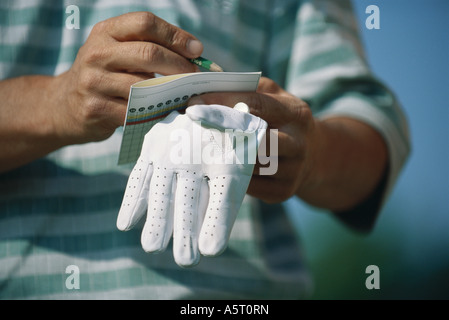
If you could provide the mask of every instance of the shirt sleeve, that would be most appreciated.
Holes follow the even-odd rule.
[[[337,217],[350,226],[361,231],[371,231],[378,214],[390,194],[410,152],[410,140],[407,120],[398,100],[391,90],[373,75],[366,60],[358,31],[358,26],[350,0],[333,1],[319,0],[310,0],[303,3],[298,10],[297,23],[287,82],[287,91],[308,102],[315,116],[321,119],[338,116],[350,117],[368,124],[378,131],[385,140],[389,154],[389,167],[383,180],[369,199],[350,211],[335,213]]]

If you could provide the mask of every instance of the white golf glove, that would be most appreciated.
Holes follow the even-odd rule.
[[[141,236],[141,245],[146,252],[161,252],[165,250],[173,233],[173,254],[176,263],[181,266],[192,266],[198,263],[201,255],[212,256],[221,254],[226,248],[233,225],[249,184],[256,160],[258,146],[263,138],[267,127],[266,122],[260,118],[249,114],[247,106],[240,103],[234,108],[217,105],[197,105],[189,107],[183,115],[175,111],[153,127],[145,136],[140,156],[129,178],[117,222],[118,229],[125,231],[130,229],[147,213],[146,221]]]

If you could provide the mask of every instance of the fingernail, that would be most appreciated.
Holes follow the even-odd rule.
[[[187,43],[187,49],[192,55],[196,57],[200,56],[203,50],[203,46],[201,42],[197,40],[189,40]]]
[[[204,103],[203,99],[199,96],[195,96],[190,99],[189,98],[188,105],[189,106],[203,104],[204,104]]]

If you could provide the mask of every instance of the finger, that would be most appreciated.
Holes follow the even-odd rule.
[[[183,171],[177,174],[176,189],[174,211],[173,252],[175,261],[179,265],[185,267],[196,265],[200,259],[200,253],[198,247],[198,237],[203,215],[201,211],[205,209],[200,206],[200,197],[205,195],[201,194],[203,183],[207,188],[207,183],[199,172],[189,170],[186,172]]]
[[[95,92],[102,94],[105,96],[119,98],[127,100],[129,97],[130,87],[135,83],[153,77],[153,75],[148,73],[136,74],[117,72],[103,72],[100,78],[99,76],[95,89],[94,87]]]
[[[209,93],[194,97],[189,101],[189,105],[198,104],[218,104],[232,107],[239,102],[245,102],[249,107],[250,113],[263,119],[268,123],[271,128],[279,128],[288,123],[301,119],[301,117],[306,116],[304,109],[308,108],[307,104],[298,98],[282,95],[254,92],[222,92],[218,93]],[[303,111],[305,115],[301,115]]]
[[[280,157],[295,158],[303,158],[304,154],[303,155],[305,141],[303,137],[299,134],[297,136],[281,131],[277,129],[270,129],[265,133],[264,138],[260,140],[258,152],[258,159],[260,159],[263,164],[270,161],[275,161],[275,159]]]
[[[109,19],[103,22],[99,27],[105,29],[113,38],[119,41],[146,41],[156,43],[188,58],[195,58],[201,55],[203,48],[202,44],[191,34],[171,24],[149,12],[133,12]]]
[[[282,94],[286,93],[286,91],[281,88],[277,83],[270,79],[266,77],[261,77],[259,83],[258,82],[257,92],[263,93]]]
[[[154,167],[149,189],[147,216],[146,222],[143,231],[142,230],[141,242],[143,249],[147,252],[162,252],[166,249],[171,237],[173,229],[173,209],[172,198],[174,182],[174,173],[161,165],[155,165]]]
[[[138,41],[132,42],[125,42],[115,43],[109,46],[101,53],[102,63],[108,70],[115,71],[124,71],[132,73],[159,73],[165,75],[171,74],[197,72],[199,68],[181,55],[161,45],[153,43]]]
[[[143,158],[139,158],[130,175],[128,181],[122,203],[116,223],[119,230],[126,231],[132,229],[145,213],[147,208],[148,198],[148,189],[149,181],[151,178],[153,166],[148,161]]]
[[[219,175],[211,178],[209,182],[209,203],[206,211],[199,238],[199,249],[202,254],[206,256],[215,256],[220,254],[225,250],[238,212],[246,192],[250,177],[245,175]]]
[[[283,201],[294,195],[310,171],[309,163],[298,158],[284,157],[279,157],[276,164],[269,163],[269,170],[261,171],[260,164],[257,163],[254,168],[254,173],[250,182],[247,192],[249,194],[270,203]]]
[[[279,179],[274,176],[253,176],[247,190],[247,194],[264,201],[268,203],[278,203],[286,200],[293,196],[295,192],[294,188],[289,183],[289,179]]]
[[[272,162],[270,162],[262,164],[258,162],[255,165],[253,171],[253,178],[256,176],[263,176],[274,179],[283,181],[283,183],[290,181],[292,181],[297,177],[298,173],[304,171],[304,174],[311,169],[306,166],[308,162],[307,162],[298,158],[280,157],[276,159],[270,159]],[[256,183],[251,180],[250,186]]]

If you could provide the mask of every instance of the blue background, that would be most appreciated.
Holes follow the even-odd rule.
[[[304,246],[309,268],[315,281],[315,288],[311,299],[449,299],[449,293],[449,79],[449,0],[353,0],[369,61],[375,74],[394,90],[403,106],[408,118],[412,142],[412,153],[399,179],[395,189],[381,213],[373,232],[367,236],[356,234],[345,228],[330,215],[310,208],[295,199],[290,200],[288,205],[297,225]],[[365,26],[365,20],[370,15],[364,12],[368,5],[377,5],[380,10],[380,30],[368,30]],[[380,272],[380,289],[367,290],[365,281],[369,274],[365,273],[366,266],[378,265]]]

